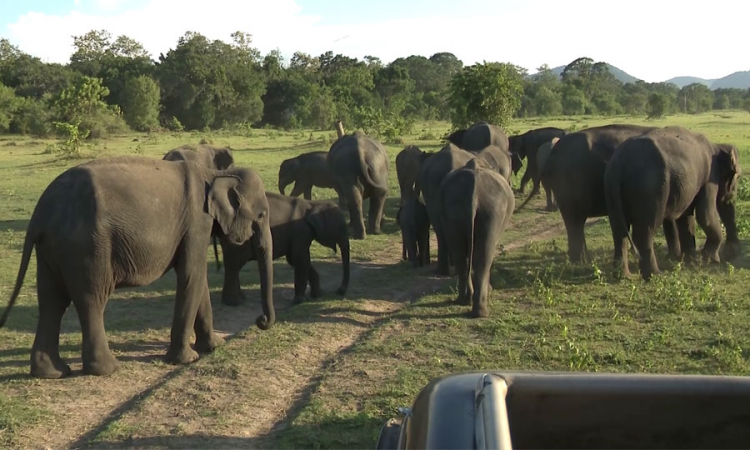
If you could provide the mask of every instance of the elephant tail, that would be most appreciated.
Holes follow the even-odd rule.
[[[518,211],[522,210],[533,197],[540,193],[540,187],[541,183],[535,183],[533,184],[533,188],[532,190],[528,196],[524,201],[516,210],[517,211]]]
[[[364,152],[361,148],[358,149],[358,153],[360,161],[361,173],[365,181],[368,185],[377,187],[383,189],[387,189],[387,184],[383,184],[373,179],[371,173],[373,169],[366,161]]]
[[[221,269],[222,264],[219,258],[217,244],[217,238],[218,237],[214,236],[212,238],[216,264],[216,268],[217,272]]]
[[[471,279],[474,251],[475,225],[475,221],[478,209],[478,201],[476,192],[473,192],[471,203],[471,207],[468,232],[467,238],[469,255],[468,254],[467,273],[467,283],[471,283]],[[476,184],[473,187],[475,191],[477,188]],[[475,179],[473,183],[477,183]]]
[[[22,255],[21,263],[19,269],[15,286],[10,298],[8,305],[0,318],[0,327],[4,326],[12,308],[16,301],[21,289],[26,273],[30,260],[32,251],[36,243],[37,235],[29,226],[25,239]]]
[[[640,255],[634,243],[626,222],[622,203],[621,190],[621,180],[619,174],[614,170],[608,170],[605,174],[605,196],[609,218],[613,236],[626,236],[636,257],[640,259]]]

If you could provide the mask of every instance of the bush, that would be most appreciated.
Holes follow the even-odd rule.
[[[41,137],[50,135],[53,131],[51,111],[45,102],[31,98],[21,98],[18,108],[15,113],[10,128],[13,133],[28,134]]]
[[[180,121],[174,116],[170,117],[172,118],[166,121],[165,126],[168,130],[173,131],[181,132],[184,131],[184,127]]]
[[[88,137],[89,133],[88,131],[82,131],[78,123],[73,124],[62,122],[54,122],[55,127],[59,135],[65,139],[65,140],[56,147],[58,151],[66,155],[79,156],[80,152],[81,142]]]
[[[143,75],[126,81],[125,86],[123,107],[124,111],[124,118],[129,126],[138,131],[149,131],[158,128],[158,118],[159,110],[160,90],[157,84],[151,77]]]
[[[113,135],[121,134],[125,134],[129,132],[129,128],[121,115],[112,109],[108,108],[104,108],[82,117],[80,121],[80,130],[87,132],[88,137],[96,139],[103,138]]]

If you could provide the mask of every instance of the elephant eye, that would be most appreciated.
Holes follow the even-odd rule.
[[[258,220],[261,220],[265,218],[266,217],[266,213],[267,212],[263,211],[258,214]]]

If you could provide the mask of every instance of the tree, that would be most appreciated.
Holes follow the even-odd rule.
[[[0,84],[0,131],[7,132],[15,112],[19,105],[19,101],[15,94],[13,89]]]
[[[159,124],[158,121],[159,110],[160,90],[158,84],[149,76],[142,75],[138,77],[127,80],[125,84],[124,94],[123,113],[125,120],[131,128],[140,131],[149,131],[157,128]]]
[[[648,118],[659,118],[665,115],[669,108],[669,99],[667,95],[663,93],[653,92],[655,93],[650,94],[648,102]]]
[[[713,94],[708,87],[701,83],[693,83],[680,89],[678,96],[678,106],[682,112],[694,114],[710,110],[713,104]]]
[[[506,63],[484,63],[464,68],[462,72],[455,74],[451,81],[449,102],[451,109],[451,120],[454,128],[466,128],[476,121],[486,121],[501,126],[506,126],[520,105],[520,98],[522,94],[522,79],[516,66]]]
[[[571,84],[566,84],[562,89],[562,110],[564,115],[574,115],[583,114],[585,111],[587,102],[584,94],[582,91]]]

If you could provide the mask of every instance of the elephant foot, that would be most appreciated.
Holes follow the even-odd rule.
[[[471,304],[470,298],[468,296],[464,296],[460,295],[456,298],[456,303],[460,305],[467,305]]]
[[[382,234],[382,230],[379,228],[375,228],[377,229],[370,229],[368,232],[373,235],[378,235]]]
[[[724,261],[730,261],[738,257],[742,254],[742,250],[740,242],[725,242],[722,246],[720,252],[720,258]]]
[[[69,376],[72,372],[69,366],[63,362],[61,358],[53,358],[46,354],[40,351],[33,351],[31,359],[31,369],[30,374],[34,377],[46,379],[57,379]]]
[[[353,230],[351,235],[351,239],[360,240],[364,240],[366,237],[366,233],[362,230],[355,230],[357,229]]]
[[[190,363],[198,359],[199,357],[198,353],[194,350],[188,346],[184,346],[184,347],[176,349],[171,345],[165,357],[165,362],[172,364],[185,364]]]
[[[301,296],[295,296],[293,300],[293,303],[296,304],[300,304],[306,301],[306,297],[303,295]]]
[[[336,291],[336,295],[343,296],[346,294],[347,288],[342,286],[343,287],[339,287]]]
[[[108,375],[116,371],[119,365],[117,359],[110,353],[108,351],[106,356],[102,356],[89,362],[84,360],[83,367],[83,373],[90,375],[103,376]]]
[[[320,287],[312,287],[311,285],[310,296],[311,298],[316,299],[321,297],[322,295],[322,291]]]
[[[485,318],[489,317],[489,312],[488,308],[484,307],[474,307],[470,313],[470,317],[475,318]]]
[[[198,352],[203,353],[208,353],[212,352],[217,348],[223,345],[225,342],[224,338],[221,337],[214,333],[213,332],[211,336],[208,340],[200,339],[196,339],[195,348]]]

